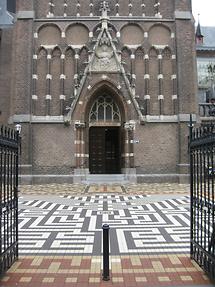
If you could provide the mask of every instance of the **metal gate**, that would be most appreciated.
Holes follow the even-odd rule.
[[[190,124],[190,137],[189,141],[190,153],[190,168],[191,190],[191,256],[214,281],[215,278],[215,204],[214,200],[215,166],[215,124],[210,124],[204,125],[198,128],[193,128],[192,119],[191,117]]]
[[[18,168],[19,146],[19,140],[20,140],[18,132],[16,132],[8,128],[1,127],[0,132],[0,276],[2,276],[8,269],[18,257]]]

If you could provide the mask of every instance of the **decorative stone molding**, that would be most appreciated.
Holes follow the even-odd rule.
[[[52,80],[52,75],[51,74],[47,74],[46,77],[46,79]]]
[[[158,95],[158,100],[164,100],[164,96],[162,95]]]
[[[65,95],[61,95],[59,96],[60,100],[66,100],[66,96]]]
[[[86,126],[85,122],[81,122],[80,120],[76,120],[74,124],[75,129],[85,128]]]
[[[38,96],[36,95],[32,95],[32,100],[38,100]]]
[[[150,95],[144,95],[144,100],[150,100]]]
[[[66,79],[66,75],[65,74],[61,74],[60,77],[60,79],[64,79],[65,80]]]
[[[32,77],[32,79],[38,80],[38,75],[37,74],[33,74]]]
[[[163,74],[158,74],[157,78],[159,79],[157,80],[163,79],[163,77],[164,79]]]
[[[129,121],[124,124],[124,128],[127,130],[133,131],[134,129],[135,131],[136,123],[134,120],[131,120]]]
[[[149,74],[145,74],[144,77],[144,79],[150,79],[150,75]]]

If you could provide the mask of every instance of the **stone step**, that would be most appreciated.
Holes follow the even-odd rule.
[[[97,174],[93,175],[91,174],[86,176],[86,183],[89,184],[124,184],[128,182],[126,179],[124,174]]]

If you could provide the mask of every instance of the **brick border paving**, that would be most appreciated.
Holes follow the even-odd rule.
[[[27,286],[38,287],[45,287],[47,286],[56,287],[101,286],[147,287],[152,286],[182,286],[187,285],[194,286],[198,284],[209,286],[211,283],[205,274],[195,262],[190,260],[189,255],[181,254],[167,255],[145,255],[111,256],[111,280],[107,282],[102,281],[101,270],[102,262],[102,258],[97,256],[29,256],[21,257],[11,268],[0,282],[0,287],[23,287]]]

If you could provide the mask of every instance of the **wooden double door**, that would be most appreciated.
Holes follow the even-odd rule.
[[[113,174],[120,173],[121,167],[120,161],[121,161],[120,138],[120,127],[91,127],[89,131],[89,169],[91,174]]]

